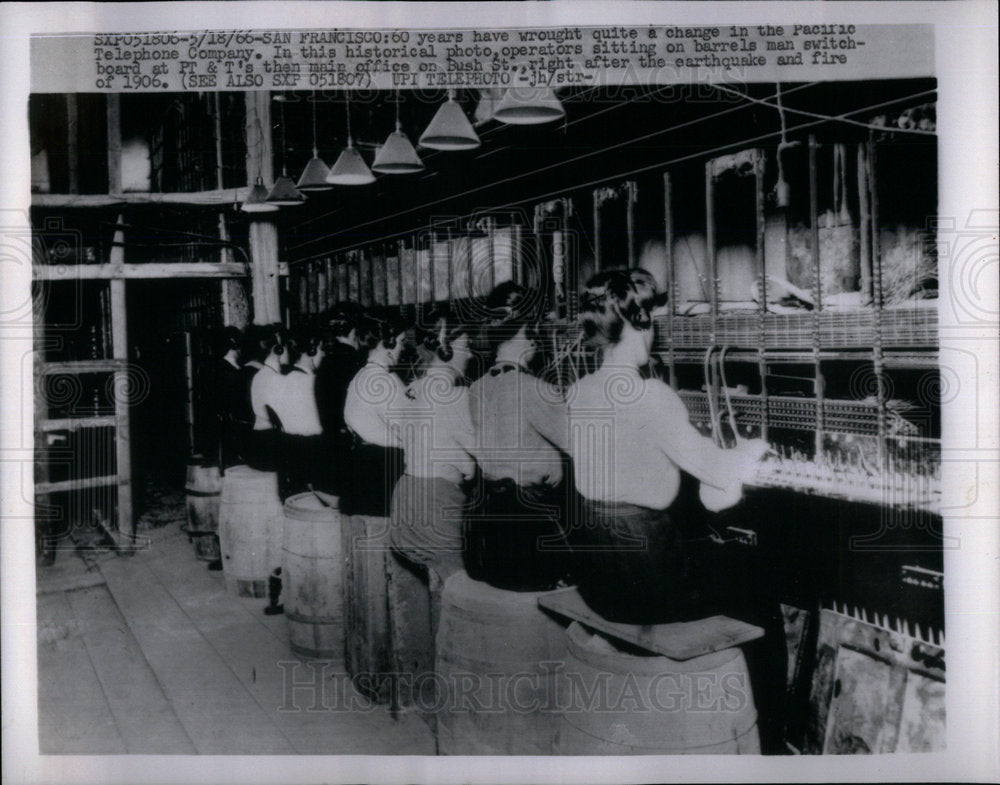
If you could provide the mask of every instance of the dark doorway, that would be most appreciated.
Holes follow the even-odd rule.
[[[131,411],[131,448],[134,496],[137,512],[144,510],[150,487],[178,489],[184,486],[186,461],[199,448],[210,412],[206,412],[208,364],[212,361],[211,337],[221,325],[220,281],[184,280],[129,281],[127,292],[129,360],[135,377],[134,396]]]

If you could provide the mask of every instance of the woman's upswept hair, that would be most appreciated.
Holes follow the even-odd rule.
[[[249,325],[244,334],[244,356],[246,360],[256,360],[262,362],[272,353],[279,355],[283,353],[285,344],[285,330],[279,322],[265,325]]]
[[[289,354],[289,363],[296,364],[303,355],[315,356],[322,344],[320,332],[314,324],[304,323],[291,332],[288,344]]]
[[[523,328],[528,327],[528,337],[534,337],[537,332],[538,317],[541,310],[538,293],[512,281],[507,281],[495,286],[484,302],[486,310],[485,319],[481,329],[481,342],[494,355],[500,345],[516,336]]]
[[[358,342],[360,347],[370,350],[380,345],[388,349],[395,348],[397,337],[407,331],[407,325],[401,316],[394,312],[378,313],[370,310],[361,319],[357,329]]]
[[[416,341],[427,350],[434,353],[441,361],[446,362],[452,359],[453,355],[451,344],[459,337],[464,334],[468,334],[472,339],[475,326],[463,320],[446,305],[433,310],[422,316],[416,330]]]
[[[325,316],[326,326],[333,337],[347,337],[352,330],[357,330],[364,315],[364,309],[358,304],[348,301],[342,301],[337,303],[326,312]]]
[[[652,328],[651,311],[661,303],[663,297],[657,294],[654,276],[641,268],[603,271],[591,277],[581,295],[579,320],[589,343],[596,346],[603,346],[617,343],[620,339],[626,321],[639,331]]]
[[[233,325],[228,325],[217,331],[213,335],[217,353],[223,355],[229,351],[234,349],[241,352],[245,352],[245,341],[243,332],[237,327]]]

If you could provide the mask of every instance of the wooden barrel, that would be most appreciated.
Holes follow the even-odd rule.
[[[557,676],[565,657],[565,632],[559,622],[538,607],[538,599],[544,592],[511,592],[473,580],[463,571],[450,576],[443,587],[437,642],[436,676],[439,692],[437,710],[439,752],[450,755],[500,754],[523,755],[551,754],[559,723]]]
[[[575,621],[566,632],[567,651],[565,671],[561,674],[559,704],[564,711],[555,749],[558,754],[585,755],[668,754],[754,754],[760,752],[757,716],[746,663],[740,648],[729,648],[680,662],[660,655],[644,656],[624,652],[601,636],[591,634]]]
[[[247,466],[228,467],[223,478],[219,516],[219,533],[223,567],[227,591],[238,596],[263,598],[267,596],[267,580],[272,571],[281,565],[281,549],[284,515],[278,496],[276,473],[258,471]]]
[[[343,584],[343,604],[345,635],[345,665],[355,687],[370,700],[377,703],[390,703],[392,695],[391,675],[394,670],[390,624],[386,560],[389,555],[389,518],[377,516],[352,515],[341,517],[342,551],[344,561]]]
[[[344,642],[341,525],[339,512],[335,507],[325,506],[312,492],[294,495],[286,499],[284,506],[282,581],[284,612],[288,622],[291,650],[302,657],[332,660],[342,660],[344,653]]]
[[[219,549],[217,536],[221,489],[221,479],[218,466],[206,465],[203,456],[195,455],[187,463],[185,488],[186,498],[186,517],[185,530],[194,546],[197,558],[206,561],[215,561],[219,559]]]

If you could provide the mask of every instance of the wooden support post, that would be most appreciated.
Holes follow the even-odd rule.
[[[265,218],[254,218],[250,223],[249,237],[252,265],[252,286],[254,313],[253,320],[255,324],[267,324],[281,321],[278,264],[278,231],[275,223]],[[273,182],[272,146],[270,112],[270,94],[266,90],[245,93],[246,112],[247,166],[247,181],[251,186],[259,175],[268,184]]]
[[[123,188],[121,163],[122,147],[120,124],[120,93],[107,93],[106,98],[107,140],[108,172],[108,194],[120,194]]]
[[[35,517],[36,555],[40,557],[42,564],[50,564],[55,561],[56,551],[52,536],[52,526],[56,508],[49,504],[51,495],[39,492],[39,486],[47,485],[50,479],[47,440],[42,425],[50,416],[47,403],[47,395],[37,394],[34,397],[34,451]],[[34,376],[37,384],[46,382],[42,377],[45,363],[45,323],[44,300],[33,291],[33,349],[32,357]],[[33,283],[32,287],[43,287],[43,283]]]
[[[116,461],[118,480],[118,533],[127,543],[131,543],[134,533],[131,476],[131,453],[128,391],[130,387],[127,369],[114,371],[114,397],[116,428]],[[127,361],[128,355],[126,316],[126,281],[119,279],[109,281],[111,300],[113,358]],[[117,242],[120,238],[121,230],[117,230],[115,237]],[[112,256],[121,251],[119,247],[112,250]]]
[[[184,334],[185,362],[186,415],[190,455],[195,453],[195,401],[194,378],[194,365],[192,335],[190,329],[185,329]]]
[[[281,321],[280,310],[278,260],[278,237],[276,224],[266,220],[252,220],[250,227],[249,237],[252,269],[253,320],[255,324],[267,324]]]
[[[130,383],[126,366],[114,371],[113,391],[115,414],[115,437],[117,488],[117,530],[119,547],[130,547],[134,537],[133,505],[132,501],[130,419]],[[109,193],[116,194],[122,192],[121,159],[120,96],[108,94],[106,109]],[[128,362],[126,282],[121,278],[109,281],[113,359]],[[124,266],[124,215],[119,213],[109,257],[109,266],[114,270]]]

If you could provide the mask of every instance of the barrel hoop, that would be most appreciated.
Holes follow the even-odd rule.
[[[342,616],[337,617],[331,616],[308,616],[285,608],[285,616],[289,621],[310,624],[342,624],[343,620]]]
[[[221,490],[207,491],[192,489],[185,489],[186,496],[199,497],[217,497],[221,496]]]
[[[339,650],[325,649],[313,649],[301,646],[294,643],[290,643],[290,648],[294,653],[303,657],[314,659],[322,659],[335,660],[343,657],[343,652]]]

